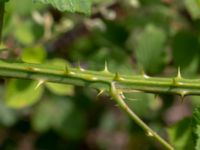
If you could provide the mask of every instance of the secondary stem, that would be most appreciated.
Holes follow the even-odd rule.
[[[174,148],[155,132],[139,118],[128,106],[121,97],[117,91],[116,87],[115,86],[113,81],[111,84],[111,93],[112,97],[124,111],[126,111],[135,122],[142,128],[146,131],[147,135],[148,135],[154,138],[163,145],[166,149],[170,150],[174,150]]]
[[[5,3],[3,2],[4,3],[0,3],[0,45],[2,40],[2,35],[3,25],[4,15]]]

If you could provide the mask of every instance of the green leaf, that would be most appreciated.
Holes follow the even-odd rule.
[[[163,68],[166,61],[164,46],[165,46],[166,36],[165,32],[161,29],[155,26],[150,24],[145,27],[144,31],[137,35],[136,43],[133,44],[136,44],[135,50],[136,58],[138,63],[146,72],[151,73],[159,73]]]
[[[30,0],[17,0],[17,2],[14,0],[10,0],[12,1],[8,1],[10,2],[6,4],[6,14],[8,15],[12,15],[11,19],[17,19],[15,18],[16,16],[14,15],[24,16],[22,17],[27,16],[27,18],[31,19],[30,15],[31,15],[32,12],[37,10],[38,11],[45,8],[46,6],[40,3],[32,4],[34,3]]]
[[[199,19],[200,17],[200,7],[199,3],[200,5],[200,0],[185,0],[184,3],[185,1],[185,6],[188,11],[194,20],[195,19]]]
[[[197,125],[195,131],[196,136],[197,134],[195,146],[195,150],[200,150],[200,125]]]
[[[73,109],[68,116],[65,117],[61,125],[57,129],[61,134],[72,139],[78,139],[82,137],[83,135],[84,137],[84,133],[86,130],[86,123],[85,114],[81,111],[77,109]]]
[[[198,68],[198,62],[199,59],[196,61],[199,51],[200,46],[199,45],[198,41],[198,37],[197,37],[189,31],[179,31],[174,37],[172,41],[172,51],[173,59],[175,63],[176,66],[181,68],[182,69],[186,69],[188,70],[191,66],[192,68],[192,63],[197,63],[197,64],[193,64],[195,65],[192,72],[195,72]]]
[[[193,138],[195,142],[195,149],[198,150],[200,149],[200,107],[199,107],[195,108],[195,109],[192,116],[192,124]]]
[[[109,132],[110,130],[110,132],[115,130],[116,129],[118,124],[117,125],[117,120],[114,113],[111,111],[107,111],[103,113],[100,120],[100,127],[99,127],[101,130]]]
[[[52,92],[55,94],[60,95],[73,95],[74,93],[74,86],[72,85],[63,84],[57,83],[53,83],[47,82],[49,83],[45,83],[46,87]]]
[[[192,139],[192,134],[191,123],[191,119],[189,118],[185,118],[187,119],[182,120],[169,128],[167,129],[170,143],[174,146],[176,150],[194,150],[194,147]]]
[[[35,2],[41,2],[45,4],[50,4],[54,7],[61,11],[79,12],[87,14],[90,14],[91,8],[91,0],[32,0]]]
[[[1,125],[10,126],[14,125],[14,124],[17,120],[17,116],[16,111],[12,110],[14,109],[9,108],[2,102],[0,102],[0,123]]]
[[[33,63],[41,63],[45,60],[46,56],[47,55],[45,50],[44,47],[43,47],[40,45],[36,45],[36,46],[28,48],[25,48],[22,53],[21,58],[24,62]]]
[[[0,0],[0,3],[4,3],[10,1],[8,0]]]
[[[123,95],[127,98],[125,100],[128,106],[136,113],[140,116],[144,117],[148,116],[150,117],[154,114],[153,111],[157,109],[159,107],[159,103],[160,103],[158,99],[155,99],[155,95],[151,94],[143,93],[126,93]]]
[[[43,101],[38,105],[37,106],[34,112],[32,119],[32,125],[35,130],[39,132],[44,132],[50,129],[54,129],[55,130],[62,135],[74,139],[78,138],[84,135],[85,128],[86,126],[86,122],[84,113],[77,109],[76,108],[74,104],[70,99],[66,97],[64,98],[54,97],[51,99],[48,97],[49,98]]]
[[[55,128],[59,128],[59,126],[61,126],[63,121],[71,112],[74,107],[73,103],[68,99],[67,98],[63,99],[59,99],[56,97],[53,98],[55,99],[48,99],[43,101],[38,105],[37,106],[33,114],[32,121],[32,125],[35,130],[39,132],[43,132],[55,127]],[[53,118],[55,119],[52,119]]]
[[[16,26],[14,31],[13,32],[14,35],[17,40],[21,43],[25,45],[29,45],[33,43],[35,39],[34,38],[34,34],[32,30],[31,23],[32,22],[25,22],[23,23],[18,23]]]
[[[49,82],[45,83],[45,86],[53,93],[59,95],[73,95],[74,93],[74,87],[75,86],[71,85],[56,83],[52,83]],[[56,66],[60,68],[63,68],[64,69],[66,65],[70,66],[70,65],[66,60],[57,58],[55,59],[53,59],[47,62],[48,65],[51,65]]]
[[[27,80],[17,79],[12,79],[8,81],[5,94],[5,100],[6,104],[10,107],[16,108],[20,108],[24,107],[29,106],[35,103],[39,100],[42,95],[43,91],[43,87],[41,86],[37,88],[36,89],[38,82],[36,81]]]

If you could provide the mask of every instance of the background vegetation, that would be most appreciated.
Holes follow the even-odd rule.
[[[92,70],[102,70],[106,59],[110,71],[129,75],[138,74],[144,69],[149,76],[175,77],[179,66],[183,77],[188,78],[199,78],[200,64],[200,2],[196,0],[122,0],[93,0],[91,16],[76,13],[62,12],[50,6],[39,3],[34,3],[30,0],[10,0],[6,6],[6,10],[3,37],[4,44],[2,45],[1,58],[16,59],[31,63],[44,63],[48,65],[56,64],[62,66],[65,62],[77,67],[79,64],[84,68]],[[86,87],[77,87],[70,85],[65,85],[48,83],[35,89],[37,83],[34,81],[14,79],[1,79],[0,90],[0,149],[5,150],[56,150],[76,149],[87,150],[145,150],[164,149],[149,136],[112,102],[107,94],[97,96],[97,91]],[[200,150],[200,131],[199,124],[200,120],[199,97],[195,96],[186,97],[182,100],[179,96],[171,95],[163,95],[156,96],[152,94],[138,93],[133,92],[125,95],[128,104],[148,125],[168,140],[178,150]],[[78,12],[90,12],[87,4]]]

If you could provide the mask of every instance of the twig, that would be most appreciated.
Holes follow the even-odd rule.
[[[154,138],[167,149],[170,150],[174,150],[174,148],[166,141],[154,131],[138,117],[128,106],[124,101],[122,97],[119,94],[119,93],[116,88],[114,84],[114,82],[112,82],[111,85],[111,93],[112,97],[124,111],[128,113],[133,120],[142,128],[146,131],[147,135],[152,137]]]

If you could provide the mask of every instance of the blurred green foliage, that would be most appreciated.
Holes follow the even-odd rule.
[[[116,0],[94,0],[91,16],[66,12],[61,12],[51,6],[40,3],[34,3],[30,0],[10,0],[7,4],[3,35],[4,44],[10,50],[1,52],[1,57],[19,60],[32,63],[44,63],[48,65],[57,65],[64,68],[64,63],[69,63],[74,67],[80,65],[84,68],[96,70],[102,70],[106,60],[110,71],[125,74],[139,74],[143,68],[147,74],[154,76],[175,76],[179,66],[184,77],[191,78],[198,78],[200,69],[200,2],[196,0],[126,0],[122,1]],[[0,89],[0,149],[5,150],[15,149],[26,150],[30,149],[55,150],[77,149],[100,150],[148,150],[163,149],[160,145],[153,140],[123,113],[115,105],[106,94],[98,97],[95,90],[85,87],[47,83],[38,87],[36,82],[32,81],[13,79],[1,80]],[[178,150],[194,149],[199,150],[199,137],[200,114],[198,108],[192,113],[199,103],[200,97],[186,97],[181,104],[179,97],[168,95],[155,96],[151,94],[138,93],[132,92],[125,95],[127,104],[152,128],[169,141]],[[64,10],[88,13],[91,2],[90,0],[80,1],[67,1],[76,2],[71,10],[64,5],[60,8],[56,3],[58,9]],[[54,0],[44,1],[37,1],[53,4]]]
[[[88,14],[90,14],[91,6],[91,2],[92,4],[91,0],[64,0],[66,1],[60,0],[32,0],[35,2],[41,2],[45,4],[50,4],[54,6],[52,7],[54,7],[61,11],[67,11],[65,10],[72,12],[82,12]]]
[[[170,127],[168,130],[169,137],[171,141],[177,150],[181,150],[194,149],[194,147],[192,139],[191,121],[191,119],[189,118],[185,118],[185,119],[180,121],[176,124]]]

